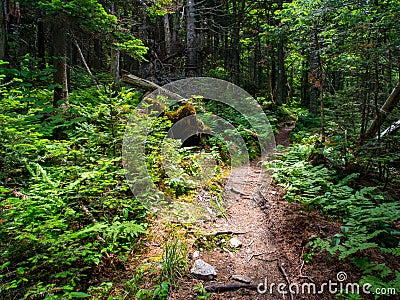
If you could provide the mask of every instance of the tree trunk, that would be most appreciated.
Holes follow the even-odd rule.
[[[111,52],[110,71],[113,78],[114,82],[116,85],[118,87],[120,83],[120,51],[116,49],[112,48],[111,51]]]
[[[397,132],[400,128],[400,120],[394,122],[386,129],[381,133],[380,133],[379,137],[382,138],[388,135],[391,135]]]
[[[58,107],[61,101],[62,102],[66,103],[68,100],[67,75],[66,58],[66,45],[67,47],[66,38],[66,29],[65,25],[60,22],[54,23],[53,32],[54,60],[54,66],[56,70],[53,76],[54,78],[54,83],[57,85],[54,89],[53,107]]]
[[[45,69],[46,65],[45,56],[45,34],[44,25],[42,21],[38,21],[37,34],[37,45],[38,57],[40,60],[39,65],[40,69]]]
[[[285,71],[284,49],[284,42],[283,33],[281,32],[282,28],[280,28],[279,37],[278,50],[277,48],[278,54],[278,62],[277,60],[278,65],[277,86],[276,85],[277,93],[276,101],[278,105],[285,103],[286,99],[286,80],[287,82]],[[283,1],[281,0],[280,0],[278,4],[278,9],[281,10],[283,5]]]
[[[113,46],[111,46],[110,59],[110,72],[113,78],[113,80],[117,88],[119,88],[120,84],[120,51],[117,49],[113,48]],[[111,14],[117,16],[117,9],[116,4],[113,0],[111,3]]]
[[[11,47],[10,51],[16,60],[19,56],[19,52],[20,48],[17,44],[19,42],[20,38],[20,34],[21,26],[20,28],[21,18],[21,14],[19,1],[9,0],[11,1],[4,1],[5,5],[9,4],[8,5],[8,9],[5,12],[5,17],[8,23],[7,26],[7,34],[12,34],[12,36],[13,44],[12,42],[13,47]]]
[[[233,67],[233,83],[238,84],[239,84],[239,80],[240,60],[240,43],[239,45],[240,36],[239,38],[240,32],[240,25],[238,13],[238,5],[237,0],[233,0],[232,2],[233,8],[234,28],[233,26],[232,41],[231,45],[232,53],[232,58],[231,56]]]
[[[5,15],[5,1],[1,0],[0,1],[0,6],[1,4],[0,11],[0,59],[3,60],[5,59],[7,50],[7,25]]]
[[[319,56],[317,44],[318,40],[316,28],[311,31],[311,40],[310,59],[310,70],[309,74],[310,90],[310,94],[309,111],[312,113],[317,114],[318,108],[318,102],[320,95],[320,89],[321,82],[319,66],[320,66]]]
[[[100,40],[96,39],[94,41],[94,49],[95,55],[94,68],[99,69],[103,67],[103,57],[102,53],[103,53],[102,47],[102,43]]]
[[[396,87],[393,90],[379,111],[376,112],[376,117],[366,132],[361,142],[362,142],[366,139],[372,138],[375,136],[379,129],[386,119],[387,116],[394,108],[399,102],[400,100],[400,83],[398,83]]]
[[[172,38],[170,26],[169,15],[168,13],[166,14],[165,14],[163,18],[164,20],[164,31],[165,49],[165,53],[166,57],[170,56],[172,51]]]
[[[195,6],[194,0],[187,0],[187,27],[186,25],[187,33],[187,69],[188,67],[187,74],[189,76],[196,76],[197,64],[197,57],[196,36],[195,13]]]

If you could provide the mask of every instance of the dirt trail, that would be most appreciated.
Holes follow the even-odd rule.
[[[217,268],[218,274],[217,282],[235,282],[232,278],[233,275],[240,275],[249,277],[251,280],[251,284],[256,284],[263,283],[266,277],[271,281],[278,282],[283,281],[276,266],[278,259],[276,256],[277,250],[273,237],[268,227],[268,206],[266,195],[277,192],[269,189],[270,178],[264,178],[259,182],[262,167],[261,164],[253,163],[250,167],[247,174],[240,169],[236,169],[232,170],[232,182],[225,188],[224,199],[233,199],[227,211],[227,219],[219,219],[213,224],[207,224],[201,229],[207,232],[214,231],[230,231],[240,233],[235,236],[242,242],[242,246],[235,252],[219,248],[204,254],[202,258],[210,263]],[[244,289],[228,292],[215,297],[215,299],[265,299],[265,296],[255,291]],[[241,192],[239,196],[237,195],[239,191]],[[228,245],[230,241],[226,241]]]
[[[277,290],[277,285],[292,283],[300,285],[305,282],[311,282],[317,285],[331,279],[336,279],[336,274],[340,271],[345,271],[342,266],[325,255],[321,255],[313,259],[311,264],[306,264],[302,259],[309,236],[337,232],[337,228],[315,212],[306,213],[301,205],[294,203],[289,203],[282,198],[285,192],[282,188],[271,183],[271,177],[260,178],[263,166],[259,163],[254,162],[247,168],[237,168],[232,170],[230,181],[226,187],[223,197],[228,204],[227,217],[203,224],[200,229],[204,232],[212,233],[228,231],[238,233],[225,238],[225,242],[222,238],[215,237],[216,247],[208,251],[200,247],[192,249],[190,255],[199,250],[199,257],[216,268],[217,272],[216,278],[211,281],[203,281],[188,275],[179,282],[179,288],[173,292],[170,299],[197,299],[192,287],[201,282],[205,286],[212,286],[218,284],[239,283],[232,278],[233,275],[243,275],[249,277],[253,286],[262,283],[267,279],[268,288],[275,282],[275,287],[263,294],[253,290],[243,288],[219,293],[212,293],[210,299],[239,299],[248,300],[253,299],[335,299],[334,295],[325,293],[317,295],[310,294],[284,295]],[[292,124],[284,124],[276,138],[277,143],[286,147],[289,143],[289,134],[292,128]],[[233,235],[242,242],[242,246],[234,251],[228,251],[229,240]],[[191,264],[197,258],[192,258]]]

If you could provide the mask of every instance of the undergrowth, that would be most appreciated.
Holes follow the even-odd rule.
[[[313,149],[313,141],[318,137],[309,136],[303,138],[301,143],[285,149],[285,154],[278,155],[277,160],[269,166],[274,168],[274,178],[276,182],[287,190],[285,197],[290,203],[294,201],[302,204],[310,211],[316,209],[330,217],[339,218],[342,222],[341,231],[332,236],[322,237],[311,237],[310,248],[314,251],[320,252],[325,251],[337,259],[350,261],[362,271],[360,284],[368,283],[372,285],[371,292],[375,292],[379,288],[394,288],[400,292],[400,273],[395,262],[400,255],[399,232],[396,225],[400,219],[400,203],[376,187],[370,187],[363,186],[358,183],[359,174],[353,173],[345,176],[338,170],[332,169],[322,165],[313,166],[308,160]],[[375,252],[378,259],[371,260],[367,255]],[[329,147],[325,147],[325,151],[329,152]],[[379,294],[375,294],[375,298],[379,298]]]

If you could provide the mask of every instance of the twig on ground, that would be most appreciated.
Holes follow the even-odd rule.
[[[246,234],[249,232],[243,232],[227,231],[217,231],[215,232],[209,232],[202,234],[205,236],[212,236],[221,235],[228,234],[226,235],[233,234],[239,235],[242,234]]]
[[[251,246],[254,242],[254,240],[251,241],[251,242],[244,246],[247,247]]]
[[[232,283],[218,283],[218,284],[207,286],[205,286],[206,291],[209,292],[219,293],[227,291],[232,291],[243,288],[253,290],[257,290],[258,285],[254,284],[233,283]]]
[[[278,261],[278,258],[268,259],[264,259],[257,257],[254,258],[260,260],[261,260],[265,262],[271,262]]]
[[[278,267],[280,271],[284,277],[289,287],[291,284],[287,274],[286,273],[286,272],[282,265],[278,265]],[[290,297],[291,300],[293,300],[293,296],[292,293],[289,293]]]
[[[221,249],[225,250],[224,251],[228,253],[231,258],[234,258],[234,254],[226,248],[225,247]]]
[[[249,262],[254,258],[258,256],[260,256],[266,253],[259,253],[257,254],[252,254],[248,260],[247,262]]]
[[[312,282],[314,282],[312,278],[306,275],[304,275],[302,274],[302,270],[304,266],[305,262],[304,264],[304,260],[303,260],[299,270],[299,275],[298,277],[303,279],[307,279],[311,281]]]
[[[237,194],[242,195],[246,195],[246,194],[232,187],[231,186],[231,191]]]

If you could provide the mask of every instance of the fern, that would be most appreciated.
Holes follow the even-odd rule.
[[[107,226],[104,230],[104,236],[107,238],[111,238],[113,242],[115,242],[119,239],[126,239],[130,241],[141,234],[146,234],[147,232],[143,225],[139,224],[138,224],[134,221],[126,221],[122,222],[118,221],[114,221],[111,226]]]
[[[399,287],[399,276],[397,271],[394,280],[392,270],[384,264],[374,264],[356,257],[369,249],[380,249],[384,254],[396,257],[400,256],[400,245],[397,237],[400,233],[391,226],[400,219],[400,203],[386,198],[373,187],[363,187],[357,190],[348,185],[359,176],[355,173],[341,178],[333,171],[321,166],[314,167],[305,161],[310,148],[297,146],[289,148],[290,152],[279,158],[275,163],[273,176],[276,182],[287,189],[286,200],[295,201],[305,205],[309,209],[316,208],[331,216],[343,216],[342,232],[336,234],[332,237],[314,239],[310,243],[313,250],[325,251],[341,260],[352,257],[354,262],[363,272],[362,281],[372,283],[374,291],[380,287]]]

